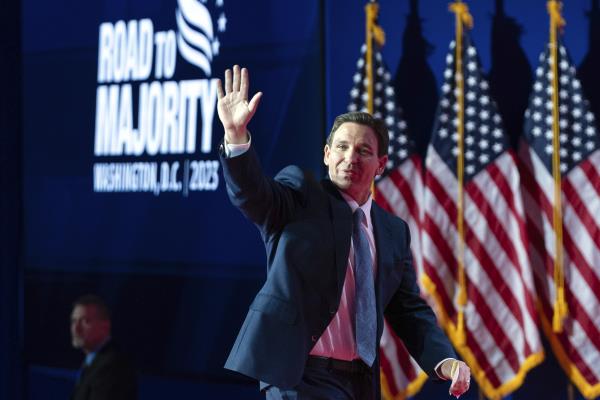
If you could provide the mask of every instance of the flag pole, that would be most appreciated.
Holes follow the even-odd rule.
[[[366,19],[366,44],[365,65],[367,80],[367,112],[372,115],[374,114],[373,99],[374,84],[373,73],[373,40],[375,40],[379,46],[383,46],[385,42],[385,34],[382,28],[376,22],[378,17],[379,5],[376,1],[371,1],[365,5]],[[373,198],[375,198],[375,187],[374,180],[371,184],[371,193]]]
[[[377,16],[378,10],[378,4],[374,2],[370,2],[365,6],[366,18],[366,44],[367,48],[365,57],[366,57],[367,94],[367,110],[369,114],[373,114],[373,47],[372,49],[373,29],[374,21]]]
[[[562,2],[555,0],[549,0],[547,4],[547,9],[550,16],[550,60],[552,71],[552,100],[553,106],[552,110],[553,120],[553,141],[552,167],[554,182],[554,194],[553,223],[555,234],[554,279],[555,283],[556,296],[553,313],[553,331],[557,333],[562,332],[564,319],[568,313],[568,308],[565,297],[564,282],[563,232],[561,194],[560,148],[559,103],[558,62],[558,49],[557,30],[564,27],[565,22],[561,14]]]
[[[458,107],[457,116],[458,151],[457,160],[457,173],[458,183],[457,206],[458,250],[458,280],[459,288],[457,301],[458,307],[456,333],[457,346],[466,345],[466,334],[464,316],[464,312],[467,302],[467,289],[464,260],[465,248],[464,217],[464,81],[462,53],[463,53],[463,32],[464,26],[471,28],[473,24],[472,18],[468,10],[468,6],[460,0],[457,0],[449,6],[450,11],[455,13],[456,29],[455,52],[455,79],[457,91],[456,95]]]
[[[373,92],[374,88],[373,69],[373,40],[381,47],[385,42],[385,34],[382,28],[378,25],[377,21],[379,9],[379,4],[373,0],[366,4],[365,8],[366,16],[366,50],[365,59],[367,82],[367,110],[369,114],[373,114],[374,110],[373,103]]]

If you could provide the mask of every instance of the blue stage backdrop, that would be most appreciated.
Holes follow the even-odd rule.
[[[266,172],[272,174],[292,162],[322,175],[322,145],[335,115],[345,112],[365,30],[364,1],[332,0],[289,1],[191,0],[105,0],[90,2],[23,0],[22,27],[23,77],[23,131],[25,307],[25,359],[30,399],[67,398],[82,356],[70,348],[69,317],[72,300],[85,292],[94,292],[104,297],[113,309],[114,336],[134,359],[140,372],[141,398],[260,398],[255,384],[226,372],[222,367],[249,305],[265,276],[264,249],[256,229],[229,204],[217,156],[222,134],[216,111],[216,81],[234,63],[250,68],[251,92],[264,91],[261,105],[249,128]],[[399,101],[422,152],[428,141],[449,42],[454,38],[454,17],[440,0],[381,0],[379,21],[388,36],[382,54],[394,77]],[[472,33],[510,134],[520,135],[522,115],[532,81],[532,70],[549,37],[545,1],[488,0],[468,2],[476,23]],[[566,45],[577,65],[591,58],[589,9],[598,1],[565,1]],[[554,398],[539,384],[550,375],[553,381],[552,394],[565,391],[566,379],[555,364],[539,376],[535,370],[526,396]],[[427,386],[420,398],[437,398],[447,388]],[[477,398],[475,389],[467,398]]]
[[[295,158],[306,167],[320,171],[319,150],[322,140],[322,88],[318,4],[275,4],[271,2],[167,1],[108,1],[76,6],[68,2],[52,3],[26,0],[24,10],[25,121],[25,176],[27,266],[35,269],[176,274],[201,270],[222,273],[225,266],[255,267],[262,264],[263,252],[254,241],[247,241],[251,228],[226,204],[217,151],[223,135],[216,113],[216,81],[226,67],[238,63],[251,69],[252,89],[266,92],[257,117],[250,127],[254,135],[253,140],[269,172],[278,169],[286,159]]]
[[[89,290],[103,295],[114,309],[115,338],[131,353],[143,375],[192,376],[203,381],[230,379],[222,367],[247,307],[265,275],[264,250],[256,230],[228,202],[218,159],[218,148],[223,134],[216,112],[216,79],[223,76],[224,69],[237,63],[251,70],[251,90],[265,92],[258,113],[250,125],[252,140],[268,173],[274,173],[290,160],[320,175],[324,131],[324,95],[320,3],[314,2],[157,1],[103,1],[84,3],[26,0],[23,5],[25,266],[26,270],[26,357],[35,381],[50,367],[68,370],[78,367],[82,357],[70,348],[68,325],[71,301]]]

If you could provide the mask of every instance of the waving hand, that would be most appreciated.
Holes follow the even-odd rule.
[[[236,144],[244,143],[248,142],[247,131],[247,125],[256,111],[259,103],[262,96],[262,92],[256,93],[248,103],[249,74],[247,69],[235,65],[233,68],[233,77],[230,69],[225,70],[225,92],[223,89],[220,79],[217,84],[217,90],[218,98],[217,107],[220,120],[223,125],[225,133],[225,139],[227,143]]]

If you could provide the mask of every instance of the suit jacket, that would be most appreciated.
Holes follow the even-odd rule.
[[[119,352],[115,344],[111,340],[107,344],[100,349],[90,365],[84,368],[71,396],[71,400],[133,400],[137,399],[137,381],[136,374],[128,359]]]
[[[266,247],[268,270],[266,281],[253,301],[224,367],[282,388],[292,388],[300,382],[310,350],[326,328],[338,309],[346,271],[351,238],[352,220],[351,209],[330,180],[317,181],[310,174],[294,166],[286,167],[273,179],[264,176],[255,152],[251,147],[245,154],[230,158],[221,157],[228,194],[232,203],[257,225]],[[434,368],[441,359],[455,356],[450,344],[438,326],[434,313],[420,297],[410,250],[410,234],[406,223],[373,203],[371,212],[377,255],[376,295],[377,307],[377,344],[381,338],[384,316],[424,371],[436,379]],[[373,370],[378,383],[378,359]]]

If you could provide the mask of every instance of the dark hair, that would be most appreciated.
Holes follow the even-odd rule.
[[[327,143],[330,147],[332,144],[334,134],[341,125],[348,122],[355,123],[369,127],[373,130],[376,135],[378,143],[378,156],[380,157],[388,154],[389,136],[387,126],[383,120],[375,118],[370,114],[365,112],[350,112],[348,113],[342,114],[336,117],[329,135],[327,139]]]
[[[99,318],[103,320],[110,320],[111,318],[110,311],[107,306],[103,299],[96,295],[92,294],[85,294],[77,299],[73,304],[73,308],[79,305],[83,306],[87,306],[92,305],[96,307],[97,313]]]

